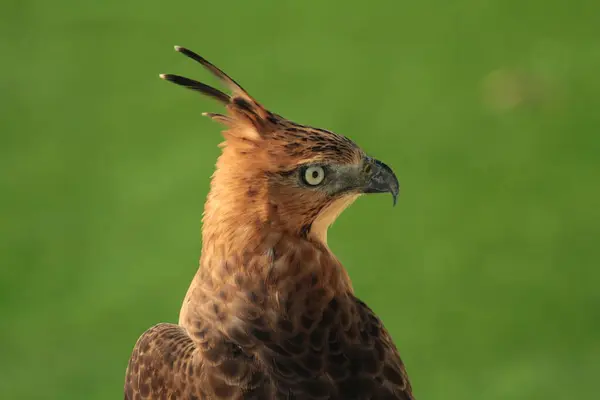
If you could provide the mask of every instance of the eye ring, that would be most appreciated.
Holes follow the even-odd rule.
[[[312,186],[316,186],[322,183],[325,177],[325,171],[323,167],[319,166],[310,166],[306,167],[302,173],[302,178],[304,182],[308,185]]]

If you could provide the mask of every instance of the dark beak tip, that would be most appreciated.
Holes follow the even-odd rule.
[[[391,193],[393,198],[393,206],[396,206],[399,193],[399,183],[395,174],[391,168],[381,161],[374,159],[370,159],[374,165],[374,169],[365,188],[363,189],[364,193],[385,193],[383,192]]]
[[[399,184],[397,180],[396,179],[395,185],[392,185],[390,192],[392,196],[393,200],[393,206],[395,207],[397,203],[399,195]]]

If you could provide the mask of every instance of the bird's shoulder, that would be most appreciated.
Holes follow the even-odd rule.
[[[125,400],[146,399],[195,399],[193,400],[242,398],[255,399],[268,399],[272,390],[266,376],[257,363],[234,343],[221,334],[215,331],[206,332],[202,337],[191,337],[183,327],[168,323],[160,323],[150,328],[141,335],[134,348],[128,363],[124,388]]]
[[[250,330],[260,341],[257,354],[280,394],[291,393],[295,399],[323,398],[334,399],[412,399],[411,388],[404,366],[391,337],[376,314],[363,302],[349,292],[329,299],[321,309],[306,303],[303,311],[299,313],[280,313],[276,328],[255,327]],[[317,292],[312,300],[319,302]],[[311,297],[307,296],[304,300],[310,302]]]

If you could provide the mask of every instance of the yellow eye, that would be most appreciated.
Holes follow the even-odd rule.
[[[304,181],[311,186],[315,186],[320,184],[323,180],[325,176],[325,172],[323,168],[319,166],[311,166],[306,168],[304,172]]]

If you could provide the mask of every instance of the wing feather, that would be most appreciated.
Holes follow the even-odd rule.
[[[305,316],[300,322],[287,332],[283,331],[264,333],[260,336],[263,347],[258,347],[257,355],[268,369],[273,383],[280,395],[290,394],[295,399],[390,399],[413,400],[412,391],[404,365],[390,336],[379,319],[367,305],[350,294],[341,297],[333,298],[319,316]]]
[[[202,339],[195,336],[193,340],[182,327],[173,324],[161,323],[147,330],[138,340],[131,355],[127,369],[124,390],[125,400],[148,399],[216,399],[249,398],[263,399],[270,398],[264,392],[270,388],[264,382],[264,377],[250,357],[242,353],[238,346],[227,340],[221,335],[206,334]]]

